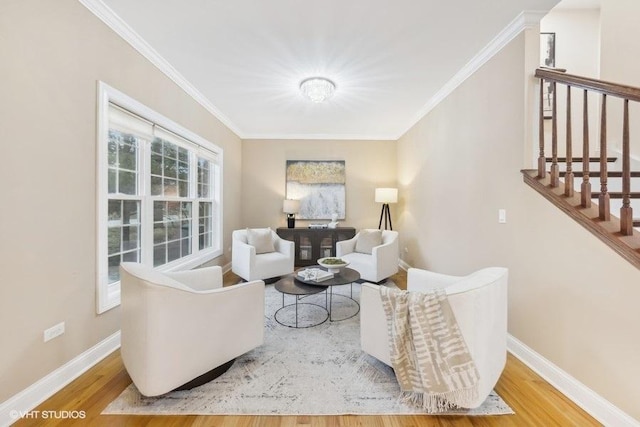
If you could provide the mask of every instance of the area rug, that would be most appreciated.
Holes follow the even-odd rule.
[[[104,410],[103,414],[182,415],[400,415],[419,414],[424,412],[401,401],[399,387],[391,368],[361,351],[359,331],[359,314],[344,321],[325,322],[317,326],[303,329],[293,329],[277,323],[273,317],[276,310],[282,307],[282,295],[271,285],[267,285],[265,301],[265,344],[238,358],[228,372],[211,382],[191,390],[171,392],[155,398],[142,397],[133,383]],[[482,406],[472,410],[456,410],[437,415],[461,415],[472,416],[513,414],[512,409],[493,391]],[[348,285],[334,289],[333,306],[333,318],[339,319],[350,316],[358,310],[358,305],[348,298],[335,294],[352,295]],[[315,305],[298,305],[299,324],[321,321],[326,314]],[[295,310],[293,306],[279,312],[278,319],[285,322],[294,320]],[[325,296],[323,292],[306,298],[300,301],[325,306]],[[353,299],[359,301],[360,284],[353,284]],[[293,297],[287,296],[285,304],[293,303]]]

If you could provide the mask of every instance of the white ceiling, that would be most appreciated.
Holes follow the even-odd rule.
[[[440,89],[523,11],[548,11],[559,0],[326,0],[319,2],[303,0],[102,0],[138,34],[212,105],[222,120],[243,138],[308,138],[397,139],[413,124]],[[324,76],[336,82],[337,92],[327,103],[315,104],[304,98],[298,88],[300,81],[311,76]]]

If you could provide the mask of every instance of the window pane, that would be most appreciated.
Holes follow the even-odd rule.
[[[168,241],[175,240],[180,238],[180,234],[181,226],[179,221],[173,221],[168,224],[167,225],[167,239]]]
[[[122,261],[125,262],[139,262],[139,252],[137,249],[136,251],[132,251],[124,253],[122,256]]]
[[[178,177],[177,176],[177,164],[175,160],[168,158],[164,157],[163,168],[163,173],[165,177],[174,178]]]
[[[185,238],[180,240],[181,244],[181,256],[183,257],[191,254],[191,239],[189,238]]]
[[[181,238],[185,238],[191,236],[191,221],[182,221],[181,230]]]
[[[157,266],[161,265],[166,264],[166,244],[162,244],[158,245],[154,245],[154,267]]]
[[[164,181],[164,195],[171,196],[176,196],[178,195],[177,190],[177,183],[175,179],[169,179],[165,178]]]
[[[108,227],[108,255],[116,254],[121,252],[121,238],[120,227]]]
[[[111,166],[115,166],[117,162],[117,144],[115,140],[115,135],[113,131],[109,131],[108,154],[108,165]]]
[[[121,224],[121,216],[122,200],[109,200],[108,205],[108,214],[109,226],[113,226]]]
[[[186,162],[178,162],[178,178],[182,180],[188,180],[189,164]]]
[[[124,169],[132,170],[133,171],[137,170],[136,163],[136,147],[131,144],[120,144],[119,149],[119,168]]]
[[[163,144],[161,139],[156,138],[153,142],[152,141],[151,148],[153,153],[157,153],[161,155],[162,155],[163,151]]]
[[[166,229],[164,223],[156,223],[158,224],[154,224],[154,244],[162,243],[166,241]]]
[[[154,211],[154,222],[161,222],[166,214],[166,202],[161,201],[157,201],[153,203]]]
[[[136,195],[136,173],[120,170],[118,175],[119,179],[119,193],[124,194]]]
[[[122,250],[124,251],[133,249],[137,249],[139,246],[139,237],[138,239],[139,231],[139,226],[126,226],[122,228],[122,232],[121,236],[122,244]]]
[[[167,245],[167,252],[168,256],[167,258],[167,262],[170,262],[179,258],[180,258],[180,242],[178,239],[177,241],[169,242]]]
[[[186,181],[178,181],[178,185],[179,193],[178,192],[179,197],[188,197],[188,182]]]
[[[109,168],[108,173],[108,192],[109,194],[113,194],[117,193],[117,186],[116,182],[117,178],[117,171],[113,169]]]
[[[139,210],[140,202],[136,200],[124,200],[123,203],[123,224],[139,224]]]
[[[116,282],[120,280],[119,268],[120,262],[120,255],[116,255],[108,258],[108,283],[112,283]]]
[[[151,194],[155,196],[158,195],[162,195],[163,193],[162,178],[157,176],[152,176],[151,179]]]
[[[165,158],[177,159],[177,147],[176,145],[169,142],[163,140],[164,154]]]
[[[158,154],[153,153],[151,156],[151,174],[156,175],[161,175],[162,173],[162,156]]]
[[[187,162],[188,160],[188,150],[184,148],[179,147],[178,150],[178,159],[183,162]]]

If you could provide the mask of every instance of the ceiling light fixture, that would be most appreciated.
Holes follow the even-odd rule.
[[[303,94],[315,103],[321,103],[332,96],[336,87],[334,83],[326,78],[318,77],[312,77],[304,80],[300,83],[300,89]]]

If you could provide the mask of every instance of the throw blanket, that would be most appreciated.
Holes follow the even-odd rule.
[[[473,400],[477,399],[479,374],[466,346],[444,290],[440,289],[427,293],[409,292],[380,286],[381,297],[387,321],[392,365],[401,388],[405,400],[417,404],[430,413],[439,412],[458,407],[470,407]]]

